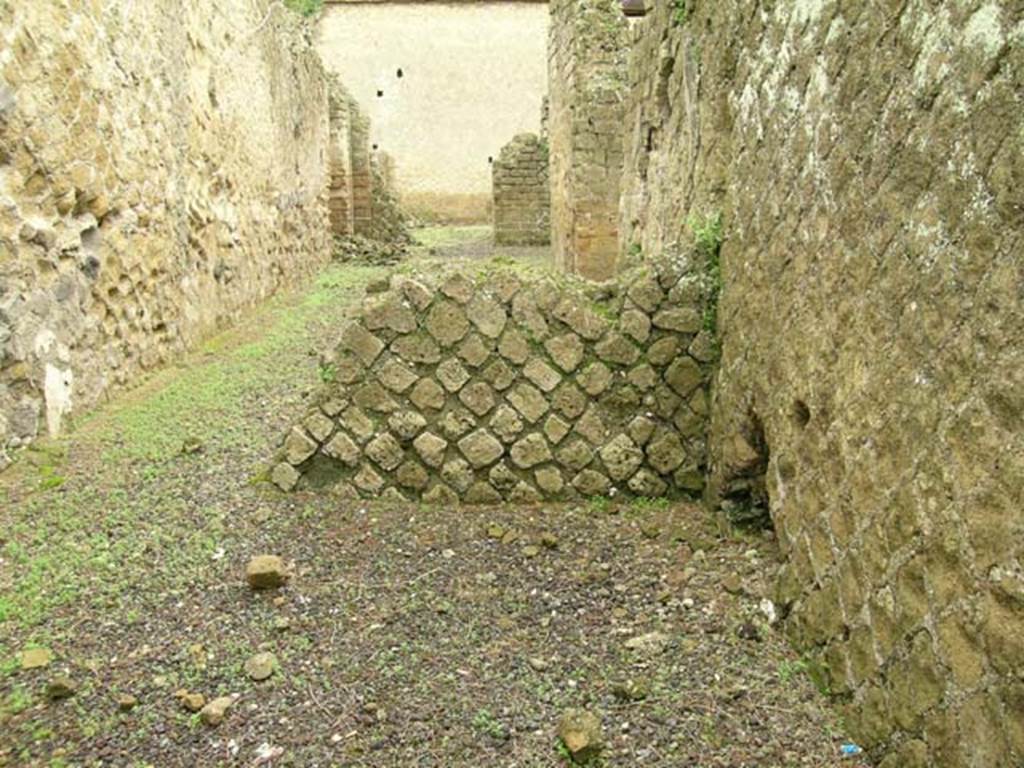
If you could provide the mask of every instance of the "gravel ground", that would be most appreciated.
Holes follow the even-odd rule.
[[[0,766],[474,766],[553,766],[562,764],[554,727],[565,707],[586,707],[602,719],[607,743],[601,765],[777,768],[858,764],[837,758],[843,733],[800,662],[758,609],[777,555],[771,540],[719,541],[696,506],[651,504],[446,509],[354,503],[323,495],[279,495],[262,482],[265,460],[318,381],[316,352],[334,337],[346,309],[382,270],[335,265],[307,292],[281,300],[76,426],[70,438],[27,452],[0,480]],[[294,577],[282,590],[254,593],[244,584],[247,559],[261,553],[279,554],[292,564]],[[219,727],[205,725],[174,696],[177,690],[238,698]],[[274,653],[278,666],[268,681],[252,682],[244,663],[260,651]],[[48,667],[23,671],[18,654],[36,646],[52,652]],[[61,674],[68,677],[75,695],[48,702],[45,687]],[[452,239],[432,232],[441,257]]]

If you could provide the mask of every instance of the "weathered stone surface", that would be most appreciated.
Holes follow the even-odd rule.
[[[427,426],[427,419],[419,413],[415,411],[407,410],[409,411],[401,411],[391,414],[388,419],[388,425],[391,432],[403,442],[411,441],[414,438]]]
[[[299,465],[308,459],[316,452],[318,445],[304,430],[297,427],[292,429],[285,441],[284,448],[284,455],[286,460],[293,465]]]
[[[650,319],[645,313],[635,310],[625,310],[621,316],[620,325],[623,333],[638,343],[643,344],[650,338],[652,324]]]
[[[440,288],[441,292],[446,296],[461,304],[467,304],[473,296],[474,292],[474,287],[472,283],[465,275],[460,272],[455,272],[447,277],[443,282]]]
[[[389,413],[399,408],[399,405],[378,382],[362,384],[353,392],[353,401],[355,405],[370,412],[381,413]]]
[[[459,394],[459,399],[467,408],[479,417],[483,417],[495,407],[495,399],[494,392],[490,386],[483,382],[476,382],[463,388]]]
[[[695,334],[702,329],[702,316],[696,309],[688,307],[665,309],[656,313],[651,321],[656,328],[683,333]]]
[[[381,365],[376,374],[377,380],[385,387],[393,392],[401,394],[407,391],[419,378],[412,370],[395,358],[391,358]]]
[[[211,727],[215,727],[219,725],[226,719],[228,712],[235,702],[234,696],[223,696],[215,699],[204,705],[200,712],[200,718],[204,724]]]
[[[607,322],[599,315],[576,299],[565,298],[560,301],[552,311],[552,315],[563,322],[573,331],[580,336],[590,341],[597,341],[602,337],[607,329]]]
[[[532,358],[525,366],[523,370],[523,375],[544,392],[549,393],[553,391],[562,381],[561,375],[545,362],[539,358]]]
[[[377,494],[385,487],[384,479],[367,463],[363,463],[358,471],[352,479],[353,484],[360,490],[369,494]]]
[[[608,430],[601,416],[600,410],[595,405],[590,405],[584,414],[575,424],[575,432],[581,435],[589,441],[592,445],[599,446],[605,443],[608,434]]]
[[[612,375],[607,366],[600,362],[596,362],[587,366],[577,378],[577,382],[589,396],[595,397],[600,395],[607,390],[611,383]]]
[[[446,360],[438,366],[436,373],[437,379],[448,392],[453,393],[457,392],[470,380],[470,375],[457,359],[451,358]]]
[[[678,355],[681,349],[681,344],[678,337],[674,336],[668,336],[660,339],[652,344],[649,348],[647,354],[647,359],[652,365],[660,367],[665,366],[672,362]]]
[[[543,429],[545,435],[552,444],[557,445],[568,435],[571,430],[572,426],[555,414],[551,414],[545,421]]]
[[[262,555],[251,558],[247,565],[246,572],[246,579],[251,588],[258,590],[278,588],[285,585],[289,578],[289,572],[281,557],[273,555]]]
[[[453,458],[446,462],[442,468],[442,477],[447,484],[460,493],[464,493],[474,481],[474,474],[473,469],[468,462],[460,458]]]
[[[286,462],[280,462],[272,469],[270,478],[272,483],[280,489],[287,492],[293,490],[297,485],[302,475],[295,467]]]
[[[530,348],[528,340],[523,333],[516,329],[509,329],[501,338],[498,345],[498,351],[500,355],[516,365],[524,365],[530,354]]]
[[[551,451],[545,438],[540,433],[533,433],[526,436],[514,444],[510,451],[510,457],[515,465],[523,469],[529,469],[539,464],[549,461],[552,457]]]
[[[533,134],[519,134],[508,144],[504,146],[493,164],[494,229],[495,241],[498,245],[545,245],[550,242],[550,185],[548,175],[548,150],[545,142]],[[519,288],[518,283],[513,283],[500,293],[506,302]]]
[[[373,421],[363,410],[355,406],[346,409],[343,413],[340,419],[340,424],[352,434],[358,443],[364,443],[372,437],[375,433],[375,425]]]
[[[553,394],[552,403],[556,410],[567,419],[573,420],[580,416],[585,410],[588,402],[587,396],[573,383],[569,381],[564,381]]]
[[[482,376],[493,388],[499,391],[504,391],[514,383],[516,379],[516,372],[502,360],[496,360],[484,369]]]
[[[444,406],[446,397],[444,391],[440,385],[432,379],[423,378],[414,386],[411,392],[410,397],[411,402],[418,408],[422,410],[441,410]]]
[[[564,373],[569,374],[574,372],[583,360],[585,349],[584,345],[579,336],[571,332],[548,339],[543,346],[554,362]]]
[[[384,343],[358,323],[352,323],[345,330],[342,336],[341,347],[350,351],[358,358],[364,367],[370,367],[384,349]]]
[[[585,469],[574,477],[572,484],[577,491],[584,496],[603,496],[607,494],[611,487],[610,481],[604,474],[592,469]]]
[[[662,474],[667,474],[678,468],[685,460],[686,456],[681,442],[678,436],[673,433],[667,433],[654,439],[646,448],[647,457],[653,468]]]
[[[365,450],[366,456],[376,463],[383,471],[391,471],[397,468],[402,462],[404,458],[404,452],[400,443],[389,432],[379,435],[368,443]]]
[[[426,316],[424,323],[427,330],[434,339],[443,347],[450,347],[463,339],[469,331],[470,325],[463,310],[449,302],[442,301],[433,304]]]
[[[686,356],[680,356],[671,364],[665,374],[665,382],[681,397],[688,397],[695,389],[701,385],[703,378],[700,367],[693,359]]]
[[[631,491],[641,497],[648,498],[661,498],[666,492],[668,488],[667,484],[659,477],[654,473],[646,469],[641,469],[628,481],[628,486]]]
[[[414,440],[413,446],[422,461],[430,467],[438,468],[442,465],[448,445],[448,442],[442,438],[430,432],[425,432]]]
[[[441,351],[437,342],[430,336],[424,333],[416,333],[398,337],[391,345],[392,352],[400,358],[411,363],[435,364],[441,360]]]
[[[570,469],[574,470],[578,472],[588,466],[594,460],[594,451],[587,442],[579,438],[575,438],[567,443],[557,451],[557,457],[559,462]]]
[[[656,276],[652,274],[646,274],[633,282],[628,291],[628,297],[647,314],[652,314],[657,311],[661,303],[666,297]]]
[[[470,320],[485,337],[495,339],[501,336],[507,322],[507,314],[503,307],[495,300],[482,294],[478,294],[469,304],[467,308],[467,314]]]
[[[637,416],[629,423],[627,431],[629,436],[637,445],[642,446],[647,444],[654,432],[656,425],[648,416]]]
[[[636,444],[628,436],[620,434],[601,448],[599,454],[604,465],[613,480],[619,482],[626,480],[634,474],[644,461],[644,454]]]
[[[513,442],[524,427],[523,422],[518,412],[514,409],[506,404],[502,404],[496,410],[491,420],[490,424],[491,428],[501,439],[507,443]]]
[[[397,293],[388,293],[379,298],[375,297],[368,299],[363,315],[368,331],[390,330],[399,333],[412,333],[416,328],[416,317],[412,309],[403,302]]]
[[[462,359],[464,363],[474,368],[480,367],[487,361],[493,348],[493,340],[485,344],[480,335],[474,333],[469,336],[460,343],[457,350],[458,355]]]
[[[467,490],[465,495],[466,501],[472,504],[497,504],[502,502],[502,496],[495,488],[488,483],[481,481],[475,483]]]
[[[565,486],[565,482],[561,472],[557,467],[549,466],[536,470],[534,477],[537,486],[542,492],[550,497],[556,497],[561,494]]]
[[[549,405],[541,392],[530,384],[522,383],[510,390],[507,398],[513,407],[531,424],[536,423],[549,409]]]
[[[603,730],[599,718],[593,714],[584,710],[571,709],[564,712],[559,721],[557,730],[558,736],[576,763],[586,764],[598,758],[604,746]]]
[[[519,481],[518,477],[515,475],[506,462],[502,461],[492,467],[488,473],[488,479],[490,483],[495,489],[504,494],[508,493],[516,486]]]
[[[399,485],[405,488],[420,491],[426,489],[429,483],[429,475],[426,469],[416,461],[409,460],[402,463],[395,475]]]
[[[50,665],[54,656],[48,648],[38,647],[23,650],[19,655],[19,664],[22,670],[30,670],[44,668]]]
[[[352,438],[343,432],[338,432],[335,436],[323,449],[324,454],[349,466],[354,467],[359,463],[361,456],[361,451],[359,447]]]
[[[623,335],[611,331],[596,345],[595,350],[599,358],[606,362],[619,365],[633,365],[640,357],[640,353],[636,346]]]
[[[658,382],[658,376],[655,370],[649,364],[641,364],[627,373],[627,381],[639,391],[646,392],[656,387]]]
[[[322,443],[330,437],[334,429],[334,423],[321,412],[315,411],[306,418],[303,422],[303,426],[316,442]]]
[[[500,441],[485,429],[479,429],[459,441],[458,445],[459,449],[468,461],[476,468],[484,467],[494,463],[504,452],[504,448]]]
[[[445,413],[440,422],[441,427],[448,438],[453,440],[464,435],[468,432],[473,429],[477,422],[470,412],[462,408],[455,408]]]

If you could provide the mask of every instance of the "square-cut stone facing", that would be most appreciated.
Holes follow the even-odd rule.
[[[334,429],[334,422],[323,414],[319,412],[314,412],[304,420],[303,425],[311,436],[318,442],[322,443],[330,436]]]
[[[522,420],[517,411],[508,405],[502,403],[495,412],[490,422],[491,429],[505,442],[512,442],[524,427]]]
[[[636,444],[626,435],[620,434],[600,449],[599,455],[613,481],[621,482],[631,477],[642,464],[644,459],[644,454]]]
[[[493,391],[490,386],[482,382],[475,382],[463,388],[459,395],[461,402],[471,411],[479,417],[484,416],[494,408],[495,402]]]
[[[358,323],[350,323],[343,332],[341,342],[342,348],[351,351],[360,361],[365,366],[370,366],[384,349],[384,343]]]
[[[436,372],[437,378],[445,389],[452,393],[458,392],[466,383],[469,379],[470,375],[458,360],[452,358],[443,362],[438,368]]]
[[[434,339],[443,347],[449,347],[462,340],[469,331],[469,323],[463,310],[449,302],[442,301],[433,305],[426,316],[425,327]]]
[[[479,468],[488,466],[498,460],[504,452],[504,448],[501,442],[485,429],[478,429],[458,442],[459,449],[472,466]]]
[[[538,358],[532,358],[526,365],[523,371],[524,376],[546,393],[554,390],[562,380],[561,375],[550,366],[542,360]]]
[[[397,468],[402,462],[404,458],[404,452],[399,442],[389,433],[385,433],[376,437],[366,446],[366,455],[385,471],[391,471]]]
[[[565,373],[573,373],[583,360],[585,349],[583,343],[575,333],[567,333],[547,340],[544,346],[554,363]]]
[[[684,333],[696,333],[702,329],[702,315],[694,308],[675,308],[663,310],[655,314],[653,318],[653,325],[660,329]]]
[[[508,395],[508,400],[527,421],[534,423],[539,419],[549,410],[549,406],[542,393],[530,384],[520,383]]]
[[[417,383],[410,394],[410,399],[420,410],[440,410],[445,405],[445,391],[432,379],[424,378]]]
[[[502,336],[498,346],[498,353],[514,364],[521,365],[525,363],[529,356],[530,352],[529,344],[526,338],[521,332],[516,329],[511,329]]]
[[[459,344],[457,353],[462,360],[468,365],[475,368],[483,364],[488,358],[494,342],[490,342],[490,346],[484,343],[479,334],[471,334]]]
[[[381,384],[391,391],[398,393],[405,393],[419,378],[415,373],[397,359],[392,357],[382,364],[376,375]]]
[[[441,353],[438,344],[432,337],[425,333],[417,333],[399,337],[391,344],[391,350],[402,359],[414,363],[435,364],[441,360]]]
[[[550,449],[544,437],[537,433],[532,433],[514,444],[510,452],[511,459],[515,465],[522,469],[528,469],[551,460],[552,456]]]
[[[448,442],[442,438],[430,432],[425,432],[414,440],[413,447],[423,462],[429,466],[437,468],[442,465],[448,445]]]
[[[685,461],[685,454],[683,446],[679,438],[676,434],[669,432],[657,438],[646,447],[648,461],[652,467],[662,474],[667,474],[678,468]]]
[[[470,302],[467,311],[470,320],[483,335],[490,338],[496,338],[502,334],[507,322],[507,314],[502,306],[489,297],[479,294]]]
[[[591,397],[596,397],[606,391],[611,382],[611,372],[602,362],[597,362],[590,365],[577,377],[577,381]]]
[[[343,432],[338,432],[324,448],[323,451],[328,457],[335,459],[348,466],[353,467],[357,465],[361,457],[361,452],[357,444],[348,435]]]
[[[693,359],[682,354],[671,364],[665,374],[665,381],[678,395],[685,398],[701,385],[703,377],[700,367]]]
[[[285,459],[292,465],[297,465],[302,463],[312,456],[316,451],[319,445],[305,431],[295,426],[289,434],[285,441],[284,446]]]
[[[639,359],[640,353],[636,346],[623,335],[616,333],[609,333],[596,345],[595,350],[599,358],[609,363],[621,365],[631,365]]]

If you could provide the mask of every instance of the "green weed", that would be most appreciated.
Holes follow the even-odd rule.
[[[286,7],[306,17],[310,17],[319,13],[323,9],[324,0],[284,0]]]

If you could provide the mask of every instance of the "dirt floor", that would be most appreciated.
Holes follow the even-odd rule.
[[[655,503],[449,509],[352,503],[321,495],[282,495],[262,481],[266,460],[318,381],[317,351],[337,336],[345,310],[383,269],[335,265],[303,293],[281,299],[77,425],[68,438],[27,451],[0,479],[0,766],[435,766],[558,766],[565,761],[554,728],[565,707],[586,707],[602,719],[607,745],[599,765],[780,768],[861,764],[838,757],[844,734],[801,659],[790,650],[759,608],[777,557],[769,537],[721,541],[696,506]],[[294,578],[283,590],[255,593],[244,584],[247,559],[261,553],[279,554],[294,565]],[[174,696],[177,690],[238,698],[219,727],[206,725]],[[481,254],[481,238],[454,229],[419,232],[434,256]],[[261,650],[275,654],[276,670],[264,683],[250,680],[244,662]],[[22,670],[21,653],[32,648],[47,648],[53,659],[42,668]],[[51,703],[46,687],[63,675],[73,696]]]

